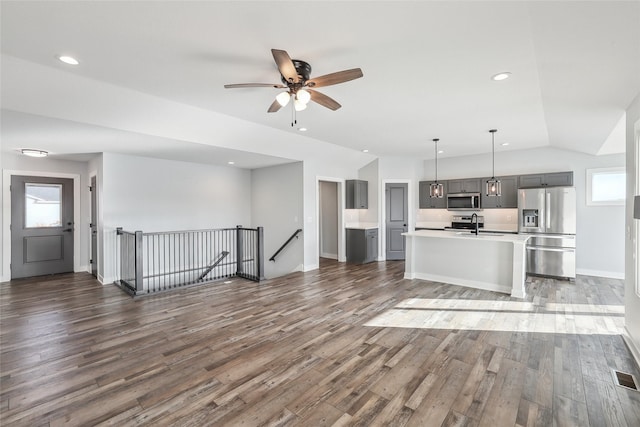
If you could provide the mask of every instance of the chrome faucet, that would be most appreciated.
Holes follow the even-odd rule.
[[[479,227],[478,221],[478,217],[477,213],[473,213],[471,217],[471,224],[475,224],[475,229],[471,232],[474,233],[476,235],[478,235]]]

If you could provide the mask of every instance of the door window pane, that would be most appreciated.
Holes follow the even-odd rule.
[[[62,226],[61,211],[61,207],[62,185],[54,184],[47,184],[25,183],[25,228],[48,227],[58,227]]]

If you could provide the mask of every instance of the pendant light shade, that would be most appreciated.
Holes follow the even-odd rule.
[[[438,152],[437,145],[439,139],[433,139],[435,146],[435,181],[430,184],[429,192],[430,198],[442,198],[444,193],[443,184],[438,182],[437,173],[437,156]]]
[[[486,181],[486,192],[485,192],[487,196],[501,196],[501,181],[495,177],[495,139],[494,141],[496,129],[489,130],[492,136],[492,178]]]

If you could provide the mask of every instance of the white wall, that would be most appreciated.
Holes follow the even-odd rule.
[[[515,175],[540,172],[573,171],[577,198],[577,232],[576,267],[579,274],[620,278],[624,277],[624,206],[586,206],[586,168],[624,167],[625,161],[624,154],[594,156],[582,153],[552,148],[537,148],[539,149],[495,152],[496,175]],[[491,154],[481,155],[438,159],[438,174],[442,180],[469,177],[483,177],[491,174]],[[429,176],[433,175],[434,161],[428,159],[425,163],[425,174]]]
[[[634,355],[636,360],[640,365],[640,297],[636,292],[637,269],[637,258],[640,254],[636,254],[638,228],[640,224],[640,220],[633,219],[633,197],[640,193],[640,188],[637,188],[638,176],[640,172],[636,163],[640,142],[640,95],[638,95],[627,110],[626,143],[627,187],[625,258],[626,262],[625,277],[625,314],[626,340]]]
[[[364,223],[380,223],[379,204],[379,190],[380,186],[379,179],[379,160],[376,159],[358,170],[358,179],[364,180],[368,182],[368,209],[357,210],[359,214],[359,222]]]
[[[101,208],[104,257],[99,277],[103,283],[111,283],[116,276],[115,251],[115,229],[122,226],[124,230],[145,232],[223,228],[234,227],[238,225],[251,226],[251,171],[236,168],[204,165],[109,153],[104,153],[102,161],[102,179],[101,185],[102,201]]]
[[[251,171],[251,214],[253,226],[264,226],[265,278],[271,278],[281,276],[294,271],[302,270],[304,255],[304,240],[302,235],[292,241],[278,256],[274,262],[268,260],[297,229],[303,228],[303,167],[301,162],[288,164],[258,169]]]
[[[58,160],[50,157],[44,158],[33,158],[17,154],[6,153],[2,154],[1,165],[3,172],[2,192],[3,208],[3,224],[0,239],[2,243],[0,281],[10,280],[10,272],[8,267],[10,258],[10,233],[8,227],[10,220],[10,194],[7,190],[10,182],[5,182],[5,171],[18,171],[27,175],[31,173],[56,176],[65,175],[78,175],[79,179],[76,204],[75,209],[79,208],[78,217],[75,224],[74,271],[88,271],[89,265],[89,211],[90,198],[88,190],[89,182],[86,162],[81,162]]]
[[[338,182],[319,181],[320,191],[319,191],[320,225],[320,256],[325,258],[338,259]]]

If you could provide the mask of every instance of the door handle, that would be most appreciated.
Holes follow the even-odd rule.
[[[74,230],[71,228],[67,229],[64,229],[63,232],[71,232]]]

